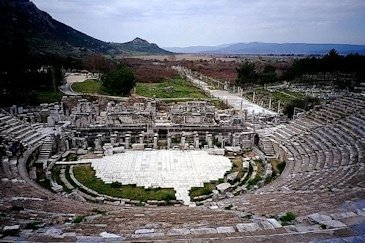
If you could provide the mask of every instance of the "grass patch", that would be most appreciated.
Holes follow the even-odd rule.
[[[269,162],[271,163],[273,171],[275,175],[280,175],[284,169],[286,164],[283,160],[282,163],[280,160],[276,159],[271,159]]]
[[[228,173],[238,172],[238,179],[242,178],[244,174],[243,167],[243,162],[241,157],[236,157],[233,159],[231,159],[232,164],[232,168],[230,172]]]
[[[206,183],[205,182],[203,187],[192,187],[190,190],[190,195],[191,199],[198,196],[207,195],[211,194],[212,192],[215,188],[220,182],[218,181],[211,181],[213,182]]]
[[[52,91],[34,91],[36,98],[39,103],[49,103],[60,102],[63,96],[63,93],[59,91],[54,92]]]
[[[136,94],[147,97],[166,98],[206,98],[207,96],[199,89],[191,85],[187,80],[183,79],[173,79],[158,83],[136,83]]]
[[[101,85],[102,85],[101,81],[93,79],[89,79],[82,82],[77,82],[72,84],[72,88],[75,92],[84,93],[102,94],[101,89]]]
[[[146,189],[142,187],[138,187],[135,185],[121,185],[121,187],[114,188],[109,184],[104,183],[103,181],[95,176],[95,171],[88,165],[82,165],[78,166],[75,166],[73,171],[75,176],[78,181],[87,187],[98,192],[99,193],[115,197],[132,199],[133,200],[138,200],[142,202],[146,202],[148,200],[164,200],[166,201],[175,200],[175,191],[170,188],[160,188]]]

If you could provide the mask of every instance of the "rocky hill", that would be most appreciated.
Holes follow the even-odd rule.
[[[0,0],[0,50],[7,50],[16,49],[19,43],[24,43],[31,53],[36,54],[54,54],[64,56],[81,57],[91,53],[99,53],[113,55],[126,54],[124,55],[153,54],[168,54],[171,53],[160,48],[155,44],[151,44],[141,39],[137,38],[131,42],[123,43],[110,43],[98,40],[68,26],[54,19],[47,13],[38,9],[35,4],[27,0]]]

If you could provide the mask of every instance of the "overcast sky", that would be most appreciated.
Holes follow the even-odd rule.
[[[126,42],[139,37],[155,43],[162,47],[204,45],[214,45],[241,42],[276,42],[280,43],[291,42],[328,43],[365,44],[365,0],[201,0],[151,0],[147,1],[135,0],[32,0],[40,9],[46,11],[54,18],[72,27],[100,40],[112,42]]]

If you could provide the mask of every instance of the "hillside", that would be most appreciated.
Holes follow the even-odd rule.
[[[4,51],[8,50],[17,49],[20,43],[24,43],[31,53],[36,54],[54,54],[64,56],[80,57],[92,53],[99,53],[113,55],[126,54],[124,55],[149,54],[153,55],[160,54],[166,54],[170,53],[160,48],[155,44],[151,44],[146,41],[139,41],[139,40],[120,44],[118,43],[110,43],[99,40],[89,36],[62,23],[54,19],[47,13],[38,9],[35,4],[27,0],[0,0],[0,33],[0,50]]]

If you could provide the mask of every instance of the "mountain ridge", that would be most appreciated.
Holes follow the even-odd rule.
[[[332,49],[336,49],[341,55],[353,53],[365,54],[365,45],[343,44],[334,44],[326,43],[322,44],[316,43],[277,43],[255,42],[249,42],[247,43],[238,43],[226,44],[214,46],[201,46],[179,47],[164,47],[166,50],[183,53],[217,54],[256,54],[261,55],[270,54],[274,54],[281,55],[279,54],[289,55],[293,54],[302,55],[322,55],[328,53],[328,51]]]
[[[83,33],[57,20],[53,19],[51,15],[43,11],[38,9],[34,3],[28,0],[0,0],[0,26],[1,30],[0,37],[0,49],[5,50],[15,48],[14,42],[25,42],[31,53],[43,55],[55,55],[81,57],[93,53],[100,53],[106,55],[128,55],[149,54],[153,55],[158,54],[171,54],[171,53],[158,47],[156,44],[148,42],[138,37],[132,41],[125,43],[112,43],[99,40]]]

